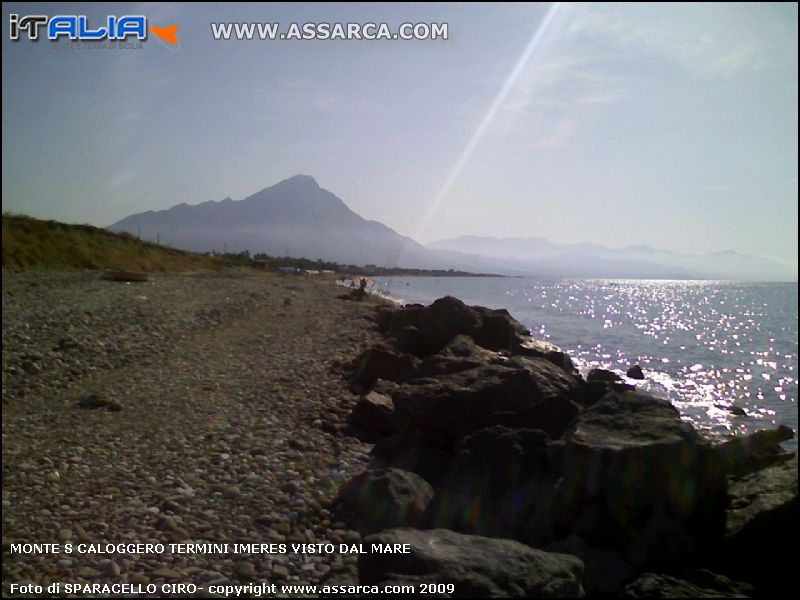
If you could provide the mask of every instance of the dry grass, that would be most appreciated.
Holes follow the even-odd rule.
[[[222,259],[164,247],[141,241],[128,234],[119,234],[89,225],[72,225],[50,220],[44,221],[25,216],[5,213],[2,218],[2,263],[4,268],[19,270],[38,269],[94,269],[111,268],[151,272],[207,270],[221,268],[225,263]]]

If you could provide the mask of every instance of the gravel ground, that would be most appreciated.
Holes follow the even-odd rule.
[[[328,281],[273,276],[242,270],[211,274],[158,276],[149,283],[130,284],[101,281],[96,273],[3,273],[3,493],[3,593],[8,596],[10,583],[148,583],[175,582],[203,584],[233,582],[355,583],[355,556],[334,554],[90,554],[26,555],[10,553],[10,543],[121,543],[357,543],[358,534],[336,521],[326,509],[339,483],[365,463],[369,447],[346,435],[345,420],[355,401],[336,367],[379,339],[368,318],[372,305],[334,299],[341,290]],[[107,403],[95,410],[78,407],[80,403]]]

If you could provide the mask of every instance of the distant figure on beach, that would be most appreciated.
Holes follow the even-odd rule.
[[[367,281],[365,277],[362,277],[360,280],[360,289],[361,291],[365,291],[367,286]]]

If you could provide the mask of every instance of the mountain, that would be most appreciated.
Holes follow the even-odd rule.
[[[499,239],[490,237],[467,236],[433,243],[426,247],[378,222],[363,219],[334,194],[320,187],[311,176],[297,175],[238,201],[229,198],[192,205],[183,203],[166,210],[134,214],[110,226],[110,231],[125,232],[181,249],[201,252],[216,251],[263,253],[332,261],[348,264],[430,269],[446,269],[512,275],[533,275],[612,278],[717,279],[739,279],[769,281],[797,281],[797,272],[768,259],[731,252],[698,255],[665,251],[646,246],[629,246],[617,250],[594,244],[557,244],[540,237]]]
[[[158,237],[161,242],[178,248],[204,252],[212,250],[234,252],[248,250],[253,253],[321,259],[347,264],[409,267],[414,268],[442,268],[449,265],[434,252],[378,222],[366,220],[355,213],[337,196],[319,186],[313,177],[298,174],[239,201],[228,198],[194,205],[183,203],[161,211],[150,211],[129,216],[110,226],[109,230],[141,235],[143,239],[154,240]]]
[[[797,272],[777,262],[764,258],[730,251],[705,254],[693,254],[666,251],[643,245],[629,246],[618,249],[592,244],[557,244],[540,237],[524,238],[500,238],[473,236],[464,236],[430,243],[427,248],[440,252],[458,253],[465,262],[473,261],[480,265],[482,260],[502,261],[508,267],[536,274],[576,277],[622,278],[707,279],[723,279],[765,281],[797,281]]]

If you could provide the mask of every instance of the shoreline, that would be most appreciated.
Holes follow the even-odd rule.
[[[496,398],[507,409],[520,410],[526,393],[548,403],[547,412],[500,420],[512,440],[536,422],[569,449],[569,424],[607,395],[629,394],[627,384],[596,373],[596,384],[573,376],[570,357],[550,344],[525,339],[519,325],[503,311],[461,308],[455,299],[433,320],[414,321],[409,310],[370,294],[361,302],[340,300],[341,287],[321,278],[287,278],[240,269],[189,275],[156,275],[149,283],[102,282],[94,272],[3,273],[3,332],[4,592],[11,582],[162,583],[194,581],[216,586],[245,581],[349,585],[382,580],[376,557],[349,553],[319,554],[53,556],[10,554],[10,543],[97,543],[106,542],[326,544],[344,545],[408,543],[420,553],[420,539],[392,533],[393,526],[444,526],[460,532],[435,534],[459,557],[469,543],[489,549],[499,537],[525,540],[528,545],[503,548],[537,564],[550,552],[560,566],[556,569],[575,593],[598,582],[586,583],[597,555],[573,544],[528,552],[550,538],[529,539],[514,529],[477,529],[440,511],[450,493],[440,478],[456,467],[467,477],[492,478],[478,466],[458,462],[459,448],[473,438],[453,424],[484,421],[491,431],[493,418],[480,407],[508,384],[515,394]],[[377,506],[390,506],[401,522],[391,521],[364,527],[371,508],[346,506],[354,484]],[[684,445],[683,428],[660,405],[642,401],[666,429],[647,433]],[[509,469],[526,456],[505,457],[490,436],[481,450]],[[386,480],[409,491],[413,509],[384,496]],[[429,400],[465,402],[460,410],[423,416]],[[504,497],[502,487],[494,486],[489,497],[477,487],[468,492],[492,505]],[[563,390],[568,403],[541,396],[542,385]],[[453,330],[435,341],[426,341],[432,322]],[[485,323],[455,338],[461,323]],[[377,348],[385,348],[379,367],[368,365]],[[511,576],[495,564],[494,584]],[[641,564],[616,583],[632,584]],[[473,370],[481,375],[467,384],[458,379]],[[481,403],[473,405],[469,389],[480,390]],[[517,338],[529,347],[518,359]],[[490,536],[468,543],[464,536],[477,534]],[[772,461],[768,436],[764,461]]]

